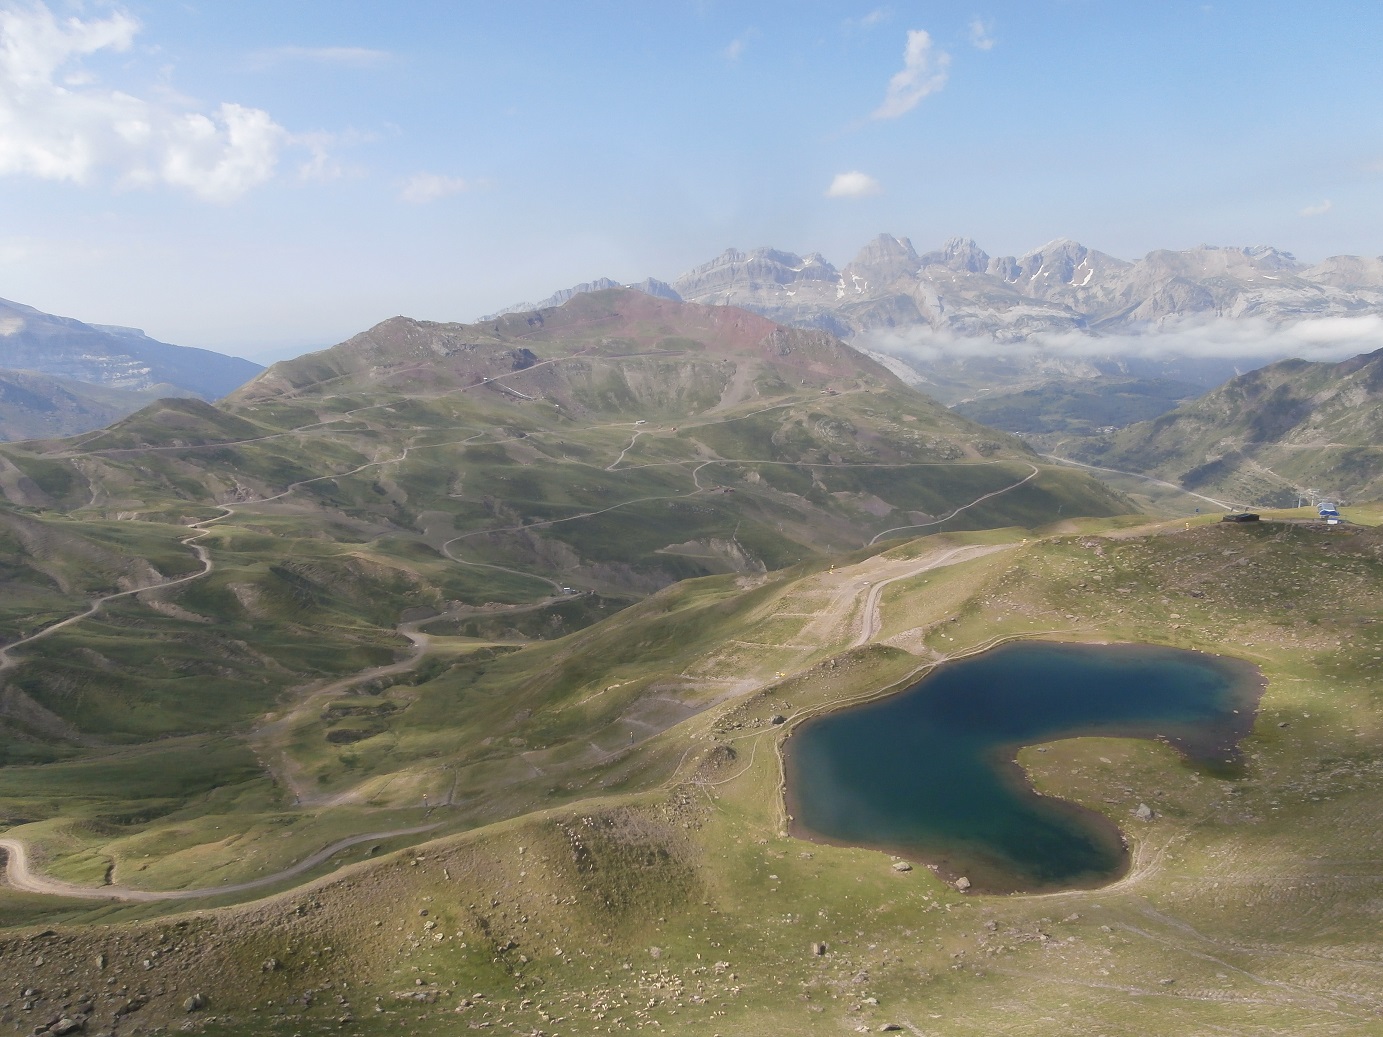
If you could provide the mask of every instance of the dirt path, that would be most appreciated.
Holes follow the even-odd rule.
[[[342,693],[359,684],[378,678],[406,672],[414,668],[426,653],[430,643],[430,637],[418,629],[422,624],[438,617],[401,624],[397,630],[412,643],[411,651],[403,659],[359,672],[309,690],[283,715],[265,719],[250,732],[248,741],[263,767],[293,794],[296,807],[326,808],[356,801],[358,797],[355,788],[331,794],[315,790],[303,776],[303,768],[283,747],[282,742],[304,716],[317,708],[323,700]]]
[[[616,471],[618,467],[623,460],[628,451],[633,448],[640,436],[645,435],[645,430],[639,430],[634,433],[629,443],[623,448],[618,456],[610,465],[606,467],[605,471]]]
[[[397,627],[413,646],[404,658],[317,686],[306,685],[283,714],[264,718],[248,737],[264,768],[294,795],[298,807],[322,809],[359,800],[358,788],[329,793],[318,790],[304,778],[303,768],[286,749],[291,731],[325,700],[363,682],[413,670],[429,650],[429,639],[414,621]],[[240,884],[203,890],[143,891],[119,886],[83,887],[35,875],[30,871],[25,846],[16,839],[0,840],[9,860],[7,873],[11,886],[32,892],[103,899],[153,900],[184,899],[260,888],[299,874],[345,847],[365,840],[428,831],[429,827],[357,836],[334,844],[282,872]],[[347,477],[373,467],[402,463],[413,447],[404,447],[400,455],[367,462],[350,470],[297,481],[271,496],[219,506],[221,514],[192,524],[184,542],[201,562],[201,570],[148,586],[105,595],[94,600],[87,609],[0,649],[0,674],[23,663],[12,652],[92,616],[111,601],[185,584],[209,575],[215,568],[209,550],[197,541],[208,535],[211,526],[256,506],[280,500],[311,483]],[[884,578],[870,586],[865,596],[861,630],[852,644],[860,646],[876,636],[883,625],[878,611],[884,586],[934,568],[957,563],[1002,547],[956,548],[923,560],[874,561],[872,571],[883,570]],[[660,462],[689,469],[692,487],[687,493],[642,497],[581,514],[500,529],[477,530],[447,541],[442,550],[457,564],[475,565],[547,581],[560,592],[560,585],[553,579],[456,557],[449,548],[470,536],[543,527],[589,518],[642,502],[694,496],[707,491],[698,478],[701,470],[711,464],[776,463],[719,458]],[[864,585],[843,589],[816,620],[840,632],[853,620]],[[1034,465],[1029,476],[954,509],[947,518],[1026,483],[1041,471]],[[638,430],[606,471],[618,471],[627,452],[647,430]],[[914,468],[934,463],[873,464],[867,467]],[[847,465],[775,462],[796,467],[854,467]],[[753,687],[736,687],[737,693],[769,684],[769,680],[743,682]],[[921,526],[899,527],[886,533],[940,524],[945,518]],[[706,426],[741,418],[722,418],[697,423]],[[652,725],[651,737],[671,725]],[[771,402],[759,412],[789,405]],[[558,357],[535,367],[570,359]],[[449,392],[483,387],[490,382]]]
[[[14,650],[48,637],[60,630],[96,614],[109,602],[147,592],[170,588],[204,577],[214,569],[214,565],[206,548],[192,541],[210,532],[200,528],[196,534],[182,541],[196,553],[203,567],[200,571],[146,586],[104,595],[94,600],[86,610],[59,621],[31,635],[0,648],[0,674],[9,669],[15,668],[22,662],[11,655]],[[223,515],[205,522],[218,521],[227,516]],[[196,523],[193,528],[199,527],[203,523]]]
[[[885,530],[873,537],[869,542],[871,546],[881,539],[891,534],[909,530],[918,530],[940,525],[964,511],[985,501],[1016,489],[1039,475],[1041,470],[1036,465],[1030,465],[1031,471],[1027,476],[1010,485],[984,495],[967,504],[960,506],[941,518],[926,523],[914,524]]]
[[[1173,483],[1142,474],[1093,465],[1052,454],[1042,454],[1045,458],[1061,463],[1095,471],[1102,471],[1138,479],[1173,490],[1197,499],[1202,500],[1231,512],[1238,510],[1237,506],[1229,503],[1193,492]]]
[[[882,619],[880,605],[884,589],[891,584],[912,578],[925,572],[965,561],[999,551],[1012,549],[1016,544],[1001,545],[978,545],[954,548],[931,557],[902,573],[872,583],[863,608],[861,631],[850,647],[860,647],[874,638],[882,628]]]
[[[5,883],[11,888],[25,892],[74,898],[139,902],[182,900],[237,893],[270,886],[303,873],[326,860],[341,850],[361,843],[426,832],[438,828],[439,824],[360,834],[336,841],[287,868],[273,874],[241,883],[187,890],[151,891],[116,885],[94,887],[85,886],[45,877],[31,870],[26,844],[14,838],[0,838],[0,848],[6,855]]]

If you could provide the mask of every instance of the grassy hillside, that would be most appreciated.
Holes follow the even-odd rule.
[[[723,573],[757,574],[826,559],[889,535],[1043,523],[1058,515],[1119,513],[1128,504],[1081,473],[1038,466],[1020,442],[956,417],[825,334],[784,330],[740,311],[685,306],[630,292],[581,297],[563,309],[478,327],[391,320],[335,349],[275,367],[219,407],[194,400],[164,400],[98,433],[2,448],[0,529],[12,530],[0,635],[14,643],[88,607],[92,598],[207,572],[164,589],[120,596],[88,618],[15,648],[6,681],[17,726],[0,744],[21,759],[44,732],[95,744],[228,731],[252,722],[292,687],[391,663],[409,646],[395,629],[404,616],[444,615],[454,632],[518,643],[565,634],[679,580]]]
[[[184,393],[169,385],[160,387],[163,391],[151,390],[139,391],[92,384],[71,379],[28,371],[0,370],[0,441],[13,441],[76,435],[101,428],[148,405],[159,396]]]
[[[827,1033],[898,1026],[926,1033],[1373,1033],[1383,1006],[1376,980],[1377,812],[1383,804],[1383,704],[1372,676],[1378,658],[1383,536],[1371,529],[1177,522],[1152,529],[1083,521],[1052,530],[953,534],[860,553],[831,565],[682,583],[567,639],[454,662],[420,682],[317,703],[294,730],[336,790],[343,768],[358,768],[362,799],[319,810],[267,809],[242,761],[242,783],[203,793],[194,767],[180,789],[158,783],[132,749],[109,758],[96,773],[134,795],[195,803],[142,833],[108,820],[32,822],[9,832],[42,836],[53,875],[167,887],[254,874],[338,837],[342,817],[383,828],[429,821],[467,830],[393,855],[389,839],[341,850],[342,874],[245,908],[176,915],[176,904],[100,906],[13,892],[0,894],[5,918],[35,926],[0,938],[0,953],[44,959],[3,983],[7,1025],[88,1006],[93,1026],[109,1026],[117,1010],[143,1026],[192,1024],[210,1033],[307,1033],[350,1027],[364,1033],[485,1028],[508,1032]],[[903,873],[883,854],[786,837],[776,745],[797,719],[899,684],[930,664],[1013,636],[1154,643],[1233,654],[1259,666],[1269,682],[1238,773],[1190,770],[1166,746],[1107,737],[1025,748],[1018,757],[1039,789],[1106,814],[1129,839],[1134,868],[1117,886],[1043,896],[965,895],[921,867]],[[62,769],[0,768],[7,798],[70,795],[91,783],[72,763]],[[871,646],[852,648],[866,628],[870,589],[884,582]],[[348,744],[326,738],[346,723],[384,728]]]
[[[1383,350],[1334,364],[1286,360],[1233,379],[1220,388],[1161,417],[1126,428],[1102,440],[1069,443],[1067,449],[1082,460],[1169,479],[1195,491],[1254,506],[1291,506],[1310,489],[1333,499],[1370,500],[1383,495],[1383,455],[1378,444],[1383,441]]]
[[[1106,428],[1120,428],[1134,423],[1153,419],[1200,395],[1203,390],[1193,384],[1170,379],[1100,376],[1076,381],[1053,381],[1037,387],[1015,392],[988,393],[954,406],[955,411],[972,420],[1004,431],[1034,435],[1057,433],[1091,434]]]
[[[605,293],[480,327],[391,320],[339,348],[276,367],[220,405],[165,400],[96,434],[0,447],[0,838],[19,840],[42,881],[101,889],[113,901],[0,889],[2,924],[65,925],[14,994],[0,989],[0,1024],[34,1027],[51,1011],[91,1016],[90,1029],[190,1021],[213,1032],[297,1032],[350,1015],[363,1027],[457,1005],[429,985],[436,969],[490,998],[544,988],[583,999],[583,1024],[632,1026],[638,1016],[609,1010],[657,982],[697,1010],[665,1024],[779,1026],[773,976],[796,982],[804,960],[823,977],[876,969],[859,939],[881,881],[914,881],[930,924],[966,902],[851,850],[785,850],[773,722],[896,684],[957,647],[1003,634],[1065,627],[1067,589],[1043,575],[1079,515],[1127,526],[1128,503],[1082,473],[1043,465],[1020,441],[952,414],[826,335],[784,330],[737,310],[676,305],[634,293]],[[774,893],[819,867],[836,958],[815,962]],[[171,918],[182,906],[250,901],[354,862],[371,866],[319,891],[223,914]],[[1035,595],[980,637],[966,622],[998,594]],[[436,836],[450,838],[440,869],[389,852]],[[179,1006],[198,991],[216,1008],[198,1015]]]

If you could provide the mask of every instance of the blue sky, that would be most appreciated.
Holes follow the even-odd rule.
[[[885,4],[836,2],[407,2],[0,2],[0,296],[87,321],[135,325],[164,340],[240,353],[333,343],[393,314],[458,321],[594,277],[670,279],[732,246],[817,251],[841,265],[879,231],[909,236],[923,250],[954,234],[973,237],[992,254],[1020,253],[1061,235],[1128,259],[1165,246],[1274,244],[1308,259],[1383,252],[1383,4],[1089,0]]]

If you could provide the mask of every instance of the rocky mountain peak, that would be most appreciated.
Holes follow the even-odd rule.
[[[857,283],[863,281],[875,287],[881,287],[894,281],[901,277],[914,274],[921,264],[920,258],[909,239],[881,233],[863,248],[843,272],[846,278]]]
[[[1330,257],[1304,272],[1303,276],[1314,282],[1347,289],[1383,284],[1383,257],[1372,258],[1346,255]]]
[[[940,249],[923,254],[919,259],[920,266],[940,265],[953,270],[983,273],[989,268],[990,256],[983,251],[973,239],[957,237],[952,237],[942,244]]]
[[[737,249],[729,249],[711,262],[695,268],[679,277],[670,287],[685,301],[724,302],[738,299],[736,293],[762,286],[785,287],[804,282],[835,282],[839,276],[837,271],[818,254],[814,253],[805,258],[792,253],[770,248],[759,248],[747,253]]]
[[[676,301],[682,301],[681,297],[672,286],[663,281],[651,277],[625,286],[651,296]]]
[[[1242,252],[1260,268],[1272,269],[1293,270],[1299,269],[1301,265],[1293,254],[1267,245],[1258,245],[1243,248]]]
[[[1293,255],[1269,246],[1232,247],[1203,244],[1195,248],[1182,251],[1160,250],[1149,253],[1142,262],[1147,269],[1162,276],[1176,276],[1194,279],[1215,278],[1250,279],[1257,276],[1293,273],[1304,268]]]
[[[841,271],[816,252],[803,255],[771,248],[732,249],[679,277],[671,286],[645,282],[637,287],[650,294],[714,306],[736,305],[789,325],[826,331],[857,342],[881,329],[927,328],[1006,342],[1025,340],[1044,333],[1083,331],[1095,336],[1123,329],[1143,330],[1174,319],[1261,319],[1277,324],[1309,318],[1383,313],[1383,259],[1340,255],[1308,268],[1289,253],[1270,246],[1204,246],[1180,250],[1158,250],[1132,262],[1094,250],[1071,238],[1058,238],[1019,256],[990,257],[974,240],[957,236],[920,256],[907,238],[880,233]]]
[[[1022,291],[1040,295],[1047,290],[1063,285],[1077,283],[1076,271],[1088,257],[1089,250],[1078,242],[1060,237],[1016,259],[1007,256],[995,261],[1002,269],[1004,280],[1020,284]]]
[[[910,240],[905,237],[900,238],[886,233],[881,233],[862,248],[850,265],[854,266],[875,265],[900,259],[904,259],[914,264],[919,258]]]

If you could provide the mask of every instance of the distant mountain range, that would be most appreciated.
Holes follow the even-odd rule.
[[[151,338],[135,328],[91,324],[50,314],[22,304],[0,299],[0,440],[70,435],[99,428],[142,407],[158,397],[196,396],[210,401],[224,396],[263,370],[262,365],[207,350],[168,344]]]
[[[1180,252],[1159,249],[1132,263],[1061,238],[1019,257],[990,257],[971,239],[953,238],[936,250],[919,254],[908,239],[880,234],[839,272],[817,253],[802,257],[765,248],[748,253],[731,250],[678,278],[671,286],[686,300],[741,305],[789,323],[827,326],[846,339],[880,328],[921,326],[962,336],[989,335],[1001,341],[1019,341],[1039,333],[1136,331],[1187,316],[1243,318],[1258,317],[1277,322],[1305,318],[1383,312],[1383,259],[1338,256],[1311,267],[1272,247],[1228,248],[1205,246]]]
[[[28,371],[0,370],[0,441],[56,438],[80,433],[103,427],[144,407],[161,397],[196,395],[166,384],[146,390],[117,388]]]
[[[1024,391],[1058,381],[1143,378],[1177,380],[1208,389],[1237,374],[1294,354],[1306,346],[1279,330],[1321,318],[1353,318],[1383,315],[1383,259],[1340,255],[1310,266],[1273,247],[1200,247],[1183,251],[1157,250],[1136,261],[1126,261],[1062,238],[1020,256],[991,257],[971,239],[953,238],[935,250],[919,253],[908,239],[882,233],[839,270],[817,252],[803,256],[770,248],[728,251],[668,283],[651,279],[628,286],[665,298],[742,307],[788,325],[830,331],[950,405],[980,394]],[[538,303],[513,306],[500,313],[543,309],[581,293],[615,286],[608,278],[563,290]],[[1361,321],[1337,330],[1359,339],[1358,350],[1373,348]]]
[[[1058,239],[1020,256],[991,257],[972,240],[954,237],[935,250],[919,254],[907,238],[880,234],[839,270],[817,252],[803,256],[766,247],[747,252],[733,249],[667,283],[652,278],[629,286],[655,295],[712,305],[736,305],[791,325],[824,329],[849,340],[879,329],[922,327],[959,336],[990,336],[1000,341],[1021,341],[1039,333],[1140,331],[1185,317],[1262,318],[1272,322],[1383,313],[1383,259],[1341,255],[1310,266],[1269,245],[1244,248],[1204,246],[1184,251],[1157,250],[1136,261],[1121,260],[1068,239]],[[575,294],[618,286],[606,278],[561,291],[540,303],[509,306],[499,314],[558,305]]]

